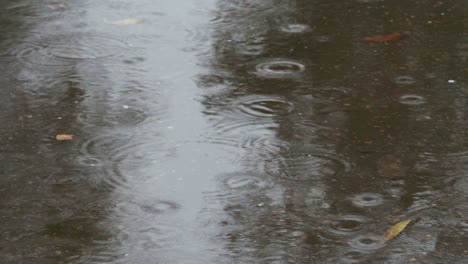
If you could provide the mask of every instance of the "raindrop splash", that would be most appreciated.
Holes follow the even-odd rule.
[[[416,81],[413,77],[409,76],[400,76],[393,79],[396,84],[403,85],[410,85],[416,83]]]
[[[305,69],[304,65],[298,62],[292,60],[284,59],[273,59],[258,63],[255,67],[254,74],[260,77],[267,78],[276,78],[280,79],[291,78],[298,78]]]
[[[362,230],[364,224],[368,222],[368,220],[366,217],[357,215],[342,215],[344,216],[339,216],[331,220],[329,224],[328,231],[334,234],[341,235],[345,235],[354,234]]]
[[[360,207],[372,207],[377,206],[383,203],[384,201],[383,197],[381,194],[373,193],[360,193],[362,194],[357,194],[352,197],[351,198],[352,203],[357,206]]]
[[[407,105],[420,105],[426,103],[426,99],[424,97],[417,95],[407,94],[409,95],[404,95],[399,98],[399,102],[402,104]]]
[[[366,234],[368,235],[360,235],[348,241],[349,246],[356,249],[369,251],[376,250],[383,247],[385,244],[386,239],[382,236],[375,235],[371,234]]]

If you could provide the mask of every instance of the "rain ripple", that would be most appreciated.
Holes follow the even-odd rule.
[[[99,263],[110,263],[121,264],[125,263],[125,254],[122,254],[118,249],[120,246],[120,242],[114,238],[110,240],[94,240],[92,244],[91,249],[84,249],[80,255],[75,255],[68,258],[68,260],[78,264]],[[120,239],[124,240],[126,239],[121,237]],[[120,233],[118,236],[120,237]]]
[[[63,4],[56,3],[52,3],[48,5],[44,3],[33,3],[26,1],[14,1],[9,5],[5,7],[9,14],[13,14],[28,18],[51,18],[60,16],[64,16],[64,11],[68,8]]]
[[[215,200],[238,204],[240,205],[251,204],[251,199],[263,195],[272,185],[271,179],[268,175],[252,172],[237,172],[220,175],[218,180],[219,186],[216,191],[205,193],[206,197],[213,197]]]
[[[411,206],[407,209],[407,214],[416,214],[422,211],[430,208],[433,207],[434,201],[435,201],[438,194],[440,194],[435,191],[428,190],[426,191],[417,192],[413,194],[412,195],[412,201],[413,199]]]
[[[236,46],[237,53],[241,54],[239,55],[252,56],[257,56],[262,54],[265,52],[265,48],[264,44],[260,41],[256,42],[252,42],[240,43]]]
[[[102,185],[113,188],[120,186],[125,186],[128,184],[127,180],[122,172],[122,163],[132,151],[133,146],[131,142],[132,137],[127,135],[111,134],[105,134],[89,138],[81,146],[80,155],[73,161],[82,168],[89,178],[90,182],[98,185]]]
[[[359,207],[373,207],[381,204],[385,201],[384,200],[382,195],[377,193],[361,193],[355,195],[351,197],[351,200],[353,204]]]
[[[369,251],[354,249],[349,249],[345,251],[340,258],[341,262],[338,263],[362,263],[367,257],[368,259]]]
[[[338,235],[349,235],[354,234],[362,230],[364,224],[365,224],[369,221],[366,217],[357,215],[342,215],[344,216],[339,216],[332,219],[328,225],[328,226],[327,230],[331,233]]]
[[[251,17],[265,12],[272,7],[264,5],[257,1],[254,2],[249,0],[244,1],[236,1],[222,2],[223,6],[219,7],[219,10],[213,11],[211,13],[212,18],[211,21],[213,23],[228,23],[233,21],[233,20],[245,17]]]
[[[85,111],[79,114],[77,118],[79,122],[85,125],[89,125],[91,127],[100,126],[111,127],[120,125],[121,126],[134,126],[141,123],[145,121],[148,117],[147,111],[139,107],[131,106],[127,105],[113,104],[106,104],[107,108],[100,111],[96,109]]]
[[[408,94],[400,97],[399,100],[400,103],[406,105],[420,105],[426,103],[426,99],[424,97],[417,95]]]
[[[126,199],[116,205],[116,209],[120,218],[123,216],[129,217],[136,216],[161,215],[176,211],[180,209],[180,205],[173,201],[163,199],[153,198],[147,198],[143,200],[135,201],[131,201],[133,197],[126,197]]]
[[[247,153],[240,158],[241,163],[245,165],[246,167],[260,171],[264,171],[265,163],[269,160],[273,158],[283,149],[287,147],[287,143],[280,140],[276,138],[271,138],[265,137],[258,136],[254,137],[247,137],[239,139],[239,146]]]
[[[225,104],[223,112],[216,111],[212,111],[212,118],[213,128],[216,134],[224,136],[230,136],[249,135],[255,137],[275,137],[279,125],[274,118],[286,117],[294,112],[295,106],[292,102],[285,98],[280,96],[254,95],[240,97]]]
[[[186,33],[186,43],[191,43],[182,50],[189,52],[196,52],[200,56],[206,58],[211,58],[212,54],[211,31],[209,28],[201,27],[191,27],[185,29]]]
[[[254,131],[251,133],[243,133],[239,134],[212,136],[207,137],[199,142],[206,144],[213,144],[220,147],[228,152],[235,157],[234,162],[237,164],[241,164],[252,171],[264,172],[265,162],[275,157],[280,150],[286,147],[286,143],[268,134],[263,134],[258,131]]]
[[[314,147],[309,151],[292,150],[278,158],[268,161],[265,168],[266,172],[281,178],[294,181],[316,181],[325,178],[331,179],[338,178],[351,172],[352,166],[349,161],[333,152]]]
[[[270,120],[241,119],[234,119],[230,118],[221,120],[215,123],[213,128],[216,134],[226,136],[232,135],[233,136],[245,135],[260,136],[274,136],[279,127],[279,124]]]
[[[171,201],[159,200],[161,201],[155,201],[150,204],[145,205],[141,205],[142,210],[147,213],[153,214],[155,215],[167,212],[176,210],[180,207],[175,203]]]
[[[71,67],[80,61],[99,60],[108,60],[120,56],[128,48],[128,44],[122,40],[112,36],[85,34],[76,34],[72,35],[53,35],[46,37],[34,37],[25,40],[25,42],[15,46],[10,55],[16,56],[24,65],[35,66],[46,69],[52,69],[56,68],[61,69],[65,67]]]
[[[299,220],[288,218],[284,215],[272,213],[268,213],[268,215],[262,215],[255,219],[249,218],[245,220],[256,224],[244,230],[231,233],[231,236],[236,238],[229,241],[227,248],[232,258],[238,260],[239,263],[297,263],[297,261],[291,262],[296,257],[297,249],[304,247],[303,242],[308,236],[307,224]],[[248,211],[242,215],[251,215]]]
[[[109,221],[119,229],[119,231],[127,236],[119,238],[121,246],[125,253],[131,252],[125,263],[134,263],[131,261],[140,254],[138,253],[144,253],[150,250],[160,249],[169,250],[177,246],[177,242],[183,234],[183,229],[179,226],[166,220],[181,209],[181,205],[174,201],[154,196],[154,193],[145,193],[142,197],[140,192],[127,192],[121,196],[115,206],[114,213]]]
[[[183,230],[179,227],[170,225],[162,224],[146,223],[148,224],[140,225],[135,232],[135,233],[138,238],[132,243],[135,248],[140,250],[143,249],[147,250],[159,248],[160,249],[168,250],[177,246],[178,245],[178,241],[183,235]]]
[[[361,250],[371,251],[376,250],[385,246],[385,240],[386,242],[385,237],[372,234],[367,234],[363,235],[360,235],[348,241],[348,243],[351,247],[356,249]]]
[[[320,216],[322,215],[330,208],[331,204],[330,198],[327,197],[326,188],[323,184],[318,183],[314,186],[309,188],[304,198],[304,202],[305,206],[304,211],[308,216],[315,218],[321,218]]]
[[[393,79],[396,84],[403,85],[410,85],[416,83],[416,81],[413,77],[409,76],[399,76]]]
[[[269,117],[284,116],[289,114],[293,112],[294,108],[293,103],[282,97],[276,96],[249,95],[241,98],[233,104],[243,113],[250,116],[257,117]]]
[[[305,70],[305,66],[299,62],[293,61],[293,60],[277,58],[278,59],[272,59],[261,62],[255,65],[255,71],[252,73],[258,76],[264,78],[283,79],[296,78],[300,77],[302,72]]]

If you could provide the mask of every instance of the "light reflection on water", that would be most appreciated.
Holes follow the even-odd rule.
[[[466,61],[466,37],[444,33],[462,28],[460,21],[468,7],[451,0],[428,6],[423,1],[402,4],[385,1],[222,1],[135,1],[43,3],[24,1],[1,3],[0,65],[2,116],[0,158],[2,200],[0,210],[2,217],[0,258],[10,263],[354,263],[463,262],[465,254],[466,204],[466,94],[463,66]],[[395,43],[364,43],[360,38],[385,34],[400,30],[406,37]],[[396,238],[387,242],[382,235],[395,222],[408,218],[414,222]],[[56,142],[55,134],[73,134],[73,141]]]

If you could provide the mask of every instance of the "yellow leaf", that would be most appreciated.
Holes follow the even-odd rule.
[[[115,25],[130,25],[140,23],[144,20],[142,19],[134,18],[130,18],[128,19],[120,20],[112,22],[111,23]]]
[[[394,225],[390,228],[384,233],[384,238],[385,236],[386,240],[390,240],[392,239],[403,231],[411,221],[412,220],[404,220]]]
[[[69,134],[60,134],[56,135],[56,140],[61,141],[66,141],[73,140],[73,135]]]
[[[47,6],[52,10],[62,10],[66,8],[65,4],[61,3],[57,3],[55,4],[51,4]]]

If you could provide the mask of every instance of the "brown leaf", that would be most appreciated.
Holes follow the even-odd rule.
[[[395,41],[399,40],[405,36],[401,33],[396,32],[391,34],[385,35],[372,36],[361,38],[361,41],[372,42],[382,43]]]
[[[69,134],[60,134],[56,135],[56,140],[61,141],[68,141],[73,140],[73,135]]]
[[[392,239],[401,233],[407,226],[411,221],[412,220],[404,220],[394,225],[390,228],[384,233],[384,238],[385,236],[386,240],[390,240]]]

